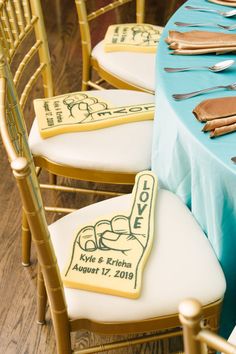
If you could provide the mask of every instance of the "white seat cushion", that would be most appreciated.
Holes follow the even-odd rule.
[[[166,190],[159,190],[157,199],[155,217],[155,234],[153,246],[148,260],[144,270],[141,296],[136,300],[80,290],[65,288],[65,294],[70,318],[87,318],[97,321],[128,321],[146,319],[152,317],[178,313],[178,306],[181,301],[187,298],[197,298],[204,306],[223,297],[226,285],[223,273],[207,238],[202,231],[190,212],[177,196]],[[58,260],[59,268],[63,269],[68,258],[69,247],[74,239],[80,224],[84,225],[107,214],[120,213],[130,210],[131,198],[129,194],[97,203],[70,214],[51,225],[50,229],[52,240]]]
[[[124,52],[105,52],[104,47],[103,40],[96,45],[92,51],[92,56],[98,61],[99,65],[107,71],[116,76],[127,82],[132,84],[149,90],[154,92],[155,88],[155,59],[156,55],[153,53]]]
[[[125,124],[97,130],[84,132],[68,133],[62,134],[46,139],[42,139],[39,133],[38,125],[35,118],[29,137],[29,144],[33,155],[45,157],[50,160],[57,163],[69,166],[83,168],[118,172],[116,171],[135,173],[146,169],[150,169],[151,161],[152,129],[153,125],[153,121],[145,121]],[[103,98],[117,107],[128,105],[154,102],[154,96],[145,93],[127,90],[104,90],[100,91],[90,91],[94,96]]]

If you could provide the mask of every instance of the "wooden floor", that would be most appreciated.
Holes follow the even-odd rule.
[[[6,159],[5,153],[0,142],[0,253],[0,353],[11,354],[55,354],[55,341],[49,313],[47,315],[47,326],[40,326],[36,325],[36,268],[37,264],[34,252],[32,259],[32,266],[27,268],[21,266],[20,234],[21,212],[19,196]],[[53,68],[55,88],[55,93],[59,94],[80,89],[81,65],[81,52],[79,34],[77,26],[76,13],[73,0],[42,0],[45,17]],[[163,25],[172,12],[183,0],[172,6],[170,1],[147,0],[147,22]],[[164,353],[178,351],[178,346],[174,341],[170,343],[156,343],[122,351],[118,353]],[[83,333],[75,338],[76,348],[83,347],[91,342],[98,343],[102,338],[92,336],[87,333]],[[96,201],[91,199],[79,199],[80,206]],[[105,23],[99,25],[99,35],[105,28]],[[31,106],[26,108],[32,113]],[[167,9],[167,4],[173,7]],[[93,31],[98,32],[97,27]]]

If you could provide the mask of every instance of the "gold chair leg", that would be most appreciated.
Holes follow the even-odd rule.
[[[47,297],[46,290],[42,273],[39,265],[38,264],[38,269],[37,288],[37,323],[41,325],[45,324],[46,307],[47,303]]]
[[[60,321],[60,319],[54,321],[54,329],[56,340],[57,353],[60,354],[72,354],[71,342],[70,331],[68,324],[69,323],[68,319],[65,318]]]
[[[60,354],[72,354],[71,344],[70,331],[69,323],[66,310],[54,312],[51,307],[51,313],[54,325],[54,330],[56,339],[57,353]],[[37,289],[37,323],[41,325],[45,324],[45,320],[47,300],[47,295],[44,281],[43,276],[40,265],[38,265]]]
[[[26,267],[28,267],[30,264],[30,260],[31,242],[31,234],[27,220],[27,219],[25,214],[23,210],[22,217],[22,265]]]

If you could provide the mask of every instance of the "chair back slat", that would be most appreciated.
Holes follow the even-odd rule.
[[[30,164],[33,160],[27,141],[28,137],[24,120],[22,119],[22,115],[13,81],[7,81],[9,76],[10,70],[6,61],[3,56],[3,52],[1,48],[0,59],[0,80],[1,84],[0,87],[0,126],[2,138],[5,147],[9,158],[10,162],[14,160],[19,157],[25,157]]]
[[[21,95],[20,100],[20,106],[24,109],[26,101],[28,97],[29,93],[31,89],[34,85],[37,80],[45,67],[46,64],[45,63],[41,63],[39,67],[36,70],[29,80],[25,86],[25,87]]]
[[[49,97],[54,96],[52,79],[51,64],[49,51],[47,38],[46,31],[43,19],[43,15],[41,5],[39,0],[31,0],[31,5],[32,15],[38,18],[38,21],[35,22],[34,29],[35,35],[37,40],[41,40],[42,42],[42,46],[40,46],[39,51],[39,59],[41,64],[46,64],[42,73],[44,92],[45,97]]]
[[[25,68],[27,67],[27,65],[29,62],[37,52],[39,48],[42,43],[42,41],[38,40],[36,42],[30,49],[21,61],[15,73],[14,78],[14,84],[17,86],[20,80]]]
[[[91,66],[90,65],[90,56],[92,48],[91,45],[91,37],[89,25],[88,20],[86,5],[84,1],[82,0],[75,0],[76,7],[78,15],[78,19],[80,30],[81,39],[82,47],[82,56],[83,64],[87,67]]]
[[[114,0],[109,3],[109,4],[99,8],[96,10],[89,13],[86,10],[86,17],[87,21],[91,21],[106,13],[115,9],[130,2],[135,1],[133,0]],[[136,23],[140,23],[144,22],[145,2],[145,0],[136,0]],[[77,8],[82,7],[86,8],[86,0],[75,0],[75,1]]]
[[[134,1],[132,0],[116,0],[105,6],[98,9],[99,10],[94,11],[88,15],[88,21],[90,21],[112,10],[129,2]]]
[[[9,0],[8,5],[8,9],[10,16],[10,20],[11,24],[12,32],[16,41],[18,40],[19,36],[19,27],[16,15],[16,10],[14,5],[12,1],[13,0]]]
[[[24,138],[23,140],[23,135],[25,132],[23,133],[23,130],[19,130],[14,117],[14,113],[10,107],[8,102],[8,109],[6,117],[7,121],[7,128],[9,129],[5,129],[8,134],[9,134],[9,140],[10,138],[14,148],[14,154],[12,151],[11,156],[11,160],[13,160],[17,157],[23,156],[26,155],[24,151],[23,144]]]
[[[4,25],[3,21],[0,21],[0,41],[2,44],[5,51],[6,56],[9,58],[10,56],[10,50],[11,50],[10,46],[10,42],[8,38],[4,29]]]
[[[20,29],[20,31],[21,33],[24,29],[26,25],[25,17],[24,14],[23,9],[19,1],[20,0],[14,0],[15,7],[15,11],[17,18],[17,22]]]
[[[24,38],[27,33],[29,29],[28,26],[32,27],[31,19],[32,21],[32,16],[27,15],[28,20],[26,23],[26,17],[24,11],[23,4],[20,3],[19,0],[6,0],[0,2],[1,19],[5,25],[5,33],[7,31],[8,39],[11,43],[11,47],[15,49]]]
[[[30,5],[29,0],[23,0],[22,3],[23,8],[24,12],[24,14],[26,21],[26,22],[29,26],[31,22],[31,16]]]
[[[3,23],[3,30],[5,31],[7,39],[9,43],[11,48],[14,48],[14,44],[15,40],[13,34],[10,22],[9,13],[8,13],[6,8],[3,8],[2,10],[2,14],[1,19]]]
[[[17,131],[14,129],[15,127],[12,120],[9,116],[10,115],[9,110],[6,111],[7,102],[6,101],[7,94],[6,91],[7,90],[6,83],[6,79],[2,74],[2,63],[0,63],[1,67],[0,68],[0,77],[1,75],[0,84],[0,127],[2,139],[10,161],[12,161],[19,156],[17,147],[15,146],[15,142],[17,135]],[[5,119],[2,118],[4,117]]]
[[[51,67],[47,40],[40,1],[38,0],[2,0],[0,3],[0,42],[5,50],[5,54],[8,58],[9,63],[14,63],[14,83],[20,90],[20,105],[24,108],[27,99],[35,83],[39,77],[42,77],[44,92],[44,96],[49,97],[53,95],[53,89]],[[32,59],[37,62],[35,71],[31,74]],[[32,75],[30,79],[25,80],[26,75]]]

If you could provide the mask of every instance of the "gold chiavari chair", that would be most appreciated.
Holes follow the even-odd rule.
[[[191,296],[200,298],[203,304],[204,316],[213,327],[217,327],[220,306],[225,290],[225,281],[223,273],[208,240],[187,208],[178,197],[168,191],[159,189],[154,214],[154,242],[144,272],[142,290],[139,298],[134,299],[63,287],[60,272],[64,269],[71,244],[80,223],[90,225],[93,220],[97,220],[107,214],[126,215],[131,208],[133,200],[129,194],[109,199],[78,210],[63,217],[48,227],[46,220],[35,167],[28,143],[27,134],[22,113],[9,66],[0,47],[0,131],[13,173],[19,188],[24,211],[29,223],[39,262],[38,283],[38,322],[43,323],[45,314],[46,292],[48,297],[57,345],[57,353],[62,354],[76,353],[84,354],[93,353],[120,348],[133,344],[137,344],[172,337],[180,334],[178,314],[178,305],[181,299]],[[82,329],[107,335],[118,334],[140,333],[137,338],[102,345],[79,351],[72,351],[70,333]],[[146,333],[160,330],[164,332],[151,335]]]
[[[83,0],[75,0],[78,15],[81,37],[83,65],[82,90],[86,90],[90,87],[99,89],[104,80],[113,86],[119,88],[143,91],[153,94],[155,89],[155,54],[132,52],[127,51],[123,52],[104,52],[103,41],[98,43],[92,48],[96,40],[92,35],[91,22],[110,11],[127,4],[134,0],[111,0],[107,2],[105,6],[99,8],[99,2],[96,2],[96,9],[90,13],[88,7],[91,1]],[[136,22],[140,24],[144,22],[145,0],[135,0],[136,4]],[[100,79],[93,81],[92,75],[94,70],[99,75]],[[161,26],[158,30],[162,31]]]
[[[29,135],[29,143],[36,166],[49,172],[51,179],[50,184],[41,184],[41,188],[48,190],[85,193],[112,196],[123,194],[110,190],[99,190],[99,186],[95,189],[83,189],[57,184],[56,175],[74,179],[110,185],[133,185],[136,172],[150,167],[152,132],[152,121],[139,122],[87,132],[61,134],[47,139],[42,139],[38,130],[37,119],[34,120]],[[53,87],[49,53],[40,0],[2,0],[0,4],[0,41],[5,50],[8,61],[14,74],[14,82],[20,96],[20,105],[23,111],[27,100],[31,104],[36,93],[33,91],[36,81],[41,79],[44,89],[44,97],[53,97]],[[120,90],[103,90],[93,94],[109,102],[115,107],[154,102],[153,95],[139,92]],[[22,264],[26,266],[30,264],[30,255],[31,237],[25,216],[23,213],[22,232]],[[68,213],[73,209],[47,206],[47,211],[54,212]],[[25,118],[28,130],[28,118],[25,112]]]
[[[236,354],[236,333],[235,328],[227,341],[203,324],[203,312],[201,303],[197,300],[193,299],[187,299],[180,303],[179,312],[180,320],[183,326],[184,346],[186,354],[203,354],[214,351],[215,352],[220,352],[228,354]]]

